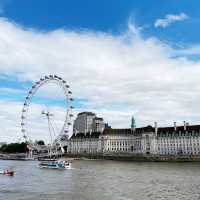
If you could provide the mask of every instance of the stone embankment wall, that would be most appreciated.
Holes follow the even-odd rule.
[[[88,153],[80,154],[72,154],[69,153],[65,154],[65,157],[80,159],[84,158],[91,159],[103,159],[112,160],[131,161],[139,161],[162,162],[200,162],[200,155],[190,156],[186,156],[182,155],[176,156],[171,155],[167,156],[149,155],[136,154],[118,153],[112,154],[114,153],[108,153],[104,154],[100,153],[96,154],[86,154]]]
[[[14,153],[12,154],[0,153],[0,160],[24,160],[26,158],[27,154],[23,153]]]

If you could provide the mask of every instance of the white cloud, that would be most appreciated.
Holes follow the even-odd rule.
[[[6,87],[2,87],[0,88],[0,92],[1,96],[3,94],[15,95],[19,95],[20,93],[23,94],[23,91],[18,89],[10,88]]]
[[[171,14],[166,15],[164,19],[157,19],[154,24],[154,25],[157,29],[158,27],[165,28],[173,23],[174,23],[178,21],[183,21],[189,18],[188,17],[185,13],[180,13],[179,15],[175,15]]]
[[[175,120],[180,123],[184,120],[194,123],[199,123],[199,115],[200,81],[199,77],[200,71],[200,62],[189,60],[185,56],[177,58],[172,58],[175,50],[170,46],[166,44],[154,37],[144,39],[137,27],[129,24],[129,29],[121,35],[114,35],[107,33],[88,31],[77,31],[60,29],[50,32],[44,32],[30,29],[26,29],[16,24],[10,22],[4,19],[0,19],[0,69],[1,73],[11,77],[16,76],[20,81],[27,80],[36,81],[42,76],[49,74],[56,74],[64,78],[71,86],[74,97],[87,100],[82,109],[76,109],[75,113],[85,110],[90,110],[95,112],[102,117],[114,127],[126,127],[130,126],[130,118],[133,113],[136,118],[137,126],[151,124],[155,121],[158,121],[159,125],[169,125]],[[16,102],[10,103],[2,101],[0,107],[1,114],[0,119],[1,125],[0,136],[5,137],[16,138],[17,133],[20,135],[19,128],[22,105]],[[37,118],[33,117],[33,129],[45,133],[44,121],[37,122]],[[48,96],[53,97],[57,88],[50,90],[47,89]],[[63,120],[63,116],[61,113],[57,120],[58,126]],[[62,108],[51,107],[58,112],[63,112]],[[41,112],[41,105],[37,105],[36,111]],[[7,91],[11,93],[16,91]]]

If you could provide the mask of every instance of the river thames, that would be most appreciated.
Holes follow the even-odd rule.
[[[165,163],[143,162],[126,162],[97,160],[74,160],[72,163],[72,169],[63,171],[46,169],[41,169],[37,167],[38,163],[37,161],[0,161],[0,168],[4,169],[8,167],[14,167],[16,171],[16,175],[14,177],[0,176],[0,199],[3,200],[84,200],[152,200],[158,199],[183,200],[189,200],[200,199],[200,163]]]

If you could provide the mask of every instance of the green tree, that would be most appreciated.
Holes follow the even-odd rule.
[[[0,149],[0,152],[7,153],[24,153],[28,151],[27,144],[23,142],[21,143],[13,143],[2,145]]]

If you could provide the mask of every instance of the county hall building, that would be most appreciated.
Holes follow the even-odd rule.
[[[73,134],[68,142],[68,152],[74,154],[100,154],[116,154],[123,153],[139,155],[200,155],[200,125],[190,125],[185,122],[179,126],[175,123],[170,127],[158,127],[156,121],[153,126],[149,126],[137,128],[135,126],[135,121],[133,117],[132,119],[131,128],[121,129],[114,129],[108,126],[103,122],[103,118],[98,118],[94,113],[88,112],[82,112],[84,113],[79,113],[77,118],[75,121]]]

